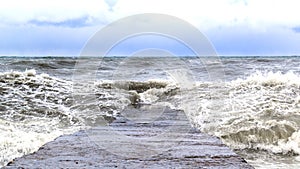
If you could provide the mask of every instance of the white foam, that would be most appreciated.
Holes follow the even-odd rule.
[[[227,144],[233,148],[240,149],[248,148],[266,150],[270,152],[283,154],[294,153],[299,153],[300,123],[300,80],[299,75],[289,72],[285,74],[269,72],[265,73],[258,72],[246,78],[224,83],[202,82],[186,85],[169,80],[152,79],[148,81],[113,81],[105,80],[93,83],[93,86],[79,86],[83,88],[93,87],[89,91],[93,93],[80,96],[81,93],[72,93],[72,83],[46,74],[37,74],[33,69],[23,72],[10,72],[0,73],[0,78],[6,82],[0,84],[5,90],[1,101],[7,105],[6,99],[14,103],[15,107],[7,107],[6,113],[3,117],[4,119],[0,124],[0,130],[7,139],[0,143],[0,154],[5,154],[0,161],[8,161],[15,157],[34,151],[43,144],[69,131],[74,131],[79,124],[88,124],[84,121],[94,122],[99,115],[115,116],[128,105],[133,104],[137,101],[148,104],[168,106],[174,109],[181,109],[185,111],[195,126],[199,127],[202,131],[218,136]],[[48,111],[34,112],[22,114],[20,107],[27,109],[42,106],[41,110],[50,110]],[[18,120],[23,119],[32,126],[27,126]],[[62,130],[61,125],[69,130]],[[30,100],[30,106],[25,98]],[[16,83],[16,87],[9,86]],[[36,115],[40,118],[30,118],[35,116]],[[75,124],[74,120],[81,121]],[[181,83],[187,83],[184,79]]]
[[[226,144],[235,149],[242,149],[246,148],[266,150],[270,152],[283,154],[292,153],[300,154],[299,149],[300,144],[299,140],[300,116],[300,106],[299,102],[300,84],[300,78],[297,74],[290,72],[283,74],[279,72],[274,73],[270,72],[265,73],[258,72],[244,79],[240,79],[222,84],[202,83],[198,83],[198,90],[187,94],[183,97],[185,105],[183,105],[182,109],[189,112],[195,126],[197,126],[203,131],[221,137]]]
[[[44,74],[38,75],[35,70],[27,70],[22,72],[13,71],[0,73],[1,82],[0,83],[1,90],[0,101],[1,109],[0,130],[1,134],[0,139],[0,166],[2,166],[13,159],[37,150],[42,145],[52,140],[60,135],[76,131],[80,128],[80,123],[68,106],[70,105],[69,101],[71,98],[71,83],[67,81]]]
[[[0,166],[4,166],[13,159],[33,152],[38,150],[41,146],[48,142],[53,140],[59,136],[65,134],[72,133],[80,129],[79,127],[75,127],[66,129],[59,129],[56,127],[57,125],[55,120],[51,121],[44,120],[22,122],[13,122],[5,120],[0,120],[0,130],[1,134],[0,149]]]
[[[36,74],[36,70],[32,69],[28,70],[27,69],[24,73],[28,76],[35,76]]]
[[[264,72],[257,71],[257,72],[251,75],[245,79],[239,79],[232,82],[230,83],[234,85],[248,84],[252,84],[252,85],[256,84],[266,86],[266,85],[270,86],[277,85],[297,85],[299,88],[300,82],[300,80],[299,75],[295,74],[294,72],[290,71],[284,74],[281,72],[268,72],[262,73]]]

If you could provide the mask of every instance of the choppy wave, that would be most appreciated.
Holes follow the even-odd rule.
[[[274,153],[278,153],[288,155],[300,154],[300,104],[300,78],[297,74],[290,72],[283,74],[279,72],[276,73],[270,72],[265,73],[257,72],[246,78],[236,80],[223,84],[224,87],[216,85],[208,89],[209,93],[206,94],[200,90],[194,96],[195,100],[193,105],[197,105],[191,116],[193,123],[203,131],[220,137],[226,144],[235,149],[242,149],[265,150]]]
[[[36,151],[40,146],[52,140],[62,134],[68,133],[77,129],[76,124],[80,122],[77,120],[68,107],[71,103],[70,90],[71,82],[66,81],[43,74],[37,75],[34,69],[23,72],[16,72],[16,71],[0,73],[0,130],[1,134],[0,149],[0,163],[2,166],[14,158]]]
[[[15,158],[35,151],[44,144],[63,134],[71,133],[83,128],[95,125],[98,119],[104,117],[108,122],[112,120],[128,105],[143,104],[153,104],[163,97],[176,90],[175,86],[170,87],[167,81],[152,80],[144,82],[128,81],[98,81],[94,83],[93,92],[90,96],[88,94],[82,95],[73,91],[72,82],[44,74],[39,74],[34,70],[27,70],[23,72],[15,71],[0,73],[0,130],[1,134],[0,149],[0,165],[2,166],[11,160]],[[84,83],[82,87],[86,87]]]
[[[180,109],[184,110],[194,126],[199,127],[202,131],[220,137],[228,145],[234,149],[261,150],[284,155],[296,155],[300,153],[300,77],[297,73],[289,72],[285,73],[275,72],[257,72],[245,78],[222,83],[216,82],[198,82],[190,88],[180,88],[179,82],[156,79],[145,81],[118,81],[100,80],[93,83],[93,89],[91,94],[73,92],[73,82],[49,75],[36,73],[35,69],[22,72],[13,71],[0,73],[0,130],[1,134],[0,145],[0,165],[4,165],[12,159],[35,151],[44,144],[63,134],[70,133],[96,124],[99,117],[104,117],[108,121],[112,120],[121,113],[123,109],[130,105],[146,104],[167,106],[173,109]],[[84,84],[78,84],[81,88],[91,87]]]
[[[234,149],[247,149],[267,151],[271,153],[286,155],[296,155],[300,154],[300,82],[300,76],[293,72],[282,73],[280,72],[256,72],[247,77],[223,83],[203,82],[197,82],[195,87],[188,89],[182,89],[179,85],[169,81],[161,81],[157,80],[150,82],[137,82],[132,85],[133,82],[114,82],[115,86],[123,89],[136,91],[141,102],[152,104],[162,103],[174,109],[181,109],[185,111],[192,123],[203,131],[219,137],[228,145]],[[145,88],[141,91],[139,85],[141,85]]]

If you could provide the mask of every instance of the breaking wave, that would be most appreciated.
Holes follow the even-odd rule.
[[[126,81],[99,81],[94,83],[92,95],[85,94],[83,96],[78,93],[73,92],[72,82],[44,74],[37,74],[35,70],[27,70],[23,72],[13,71],[0,73],[0,130],[1,134],[0,149],[0,165],[3,166],[10,161],[15,158],[35,151],[44,144],[63,134],[72,133],[81,129],[97,124],[99,118],[103,118],[109,122],[113,120],[121,111],[129,105],[142,104],[153,104],[176,89],[176,87],[170,87],[167,81],[152,80],[144,82]]]
[[[297,74],[290,72],[283,74],[279,72],[274,73],[270,72],[265,73],[257,72],[246,78],[240,79],[225,83],[223,88],[216,86],[211,90],[209,94],[198,93],[197,100],[197,111],[194,112],[192,119],[194,125],[199,127],[203,131],[220,137],[226,144],[235,149],[243,149],[264,150],[275,154],[279,153],[285,155],[291,155],[300,154],[300,95],[300,78]]]
[[[93,83],[92,94],[75,93],[73,89],[73,82],[45,74],[37,74],[35,70],[29,70],[22,72],[8,72],[0,73],[0,130],[1,134],[0,149],[0,166],[4,165],[15,158],[35,151],[44,144],[63,134],[71,133],[97,124],[99,117],[104,117],[107,121],[111,121],[120,114],[122,110],[131,105],[149,104],[154,105],[167,106],[173,109],[183,109],[193,125],[199,128],[204,132],[220,137],[224,143],[237,150],[249,149],[254,150],[260,150],[287,155],[300,155],[300,77],[296,73],[288,72],[284,74],[279,72],[269,72],[265,73],[257,72],[245,78],[222,83],[216,82],[198,82],[190,88],[183,89],[174,81],[156,79],[145,81],[118,81],[100,80]],[[82,88],[91,87],[80,84]]]
[[[0,73],[0,130],[1,134],[0,149],[0,165],[4,165],[12,159],[37,150],[42,145],[50,141],[63,134],[69,133],[78,130],[79,121],[72,113],[69,108],[72,101],[70,95],[71,86],[70,82],[66,81],[43,74],[37,75],[35,70],[28,70],[24,72],[8,72]]]

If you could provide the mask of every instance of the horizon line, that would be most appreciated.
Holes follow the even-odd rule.
[[[222,57],[300,57],[300,53],[299,55],[212,55],[202,56],[188,55],[168,56],[167,55],[163,56],[157,56],[153,55],[145,56],[135,56],[117,55],[97,56],[90,56],[72,55],[0,55],[0,58],[3,58],[8,57],[6,58],[13,57],[27,57],[36,58],[41,57],[45,58],[50,57],[71,57],[75,58],[84,57],[217,57],[215,56]]]

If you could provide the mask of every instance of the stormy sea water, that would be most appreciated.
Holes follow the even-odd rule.
[[[205,60],[195,57],[117,57],[95,58],[49,57],[40,58],[34,57],[0,57],[0,167],[5,165],[13,159],[35,151],[44,144],[55,139],[60,135],[67,134],[96,125],[100,117],[110,121],[122,114],[122,110],[130,106],[137,107],[137,105],[163,106],[178,110],[183,110],[193,126],[198,128],[202,131],[219,137],[222,141],[256,168],[300,168],[300,57],[222,57],[218,60]],[[97,69],[93,69],[94,65],[97,65]],[[140,120],[129,117],[133,120]],[[151,118],[155,120],[155,115]]]

